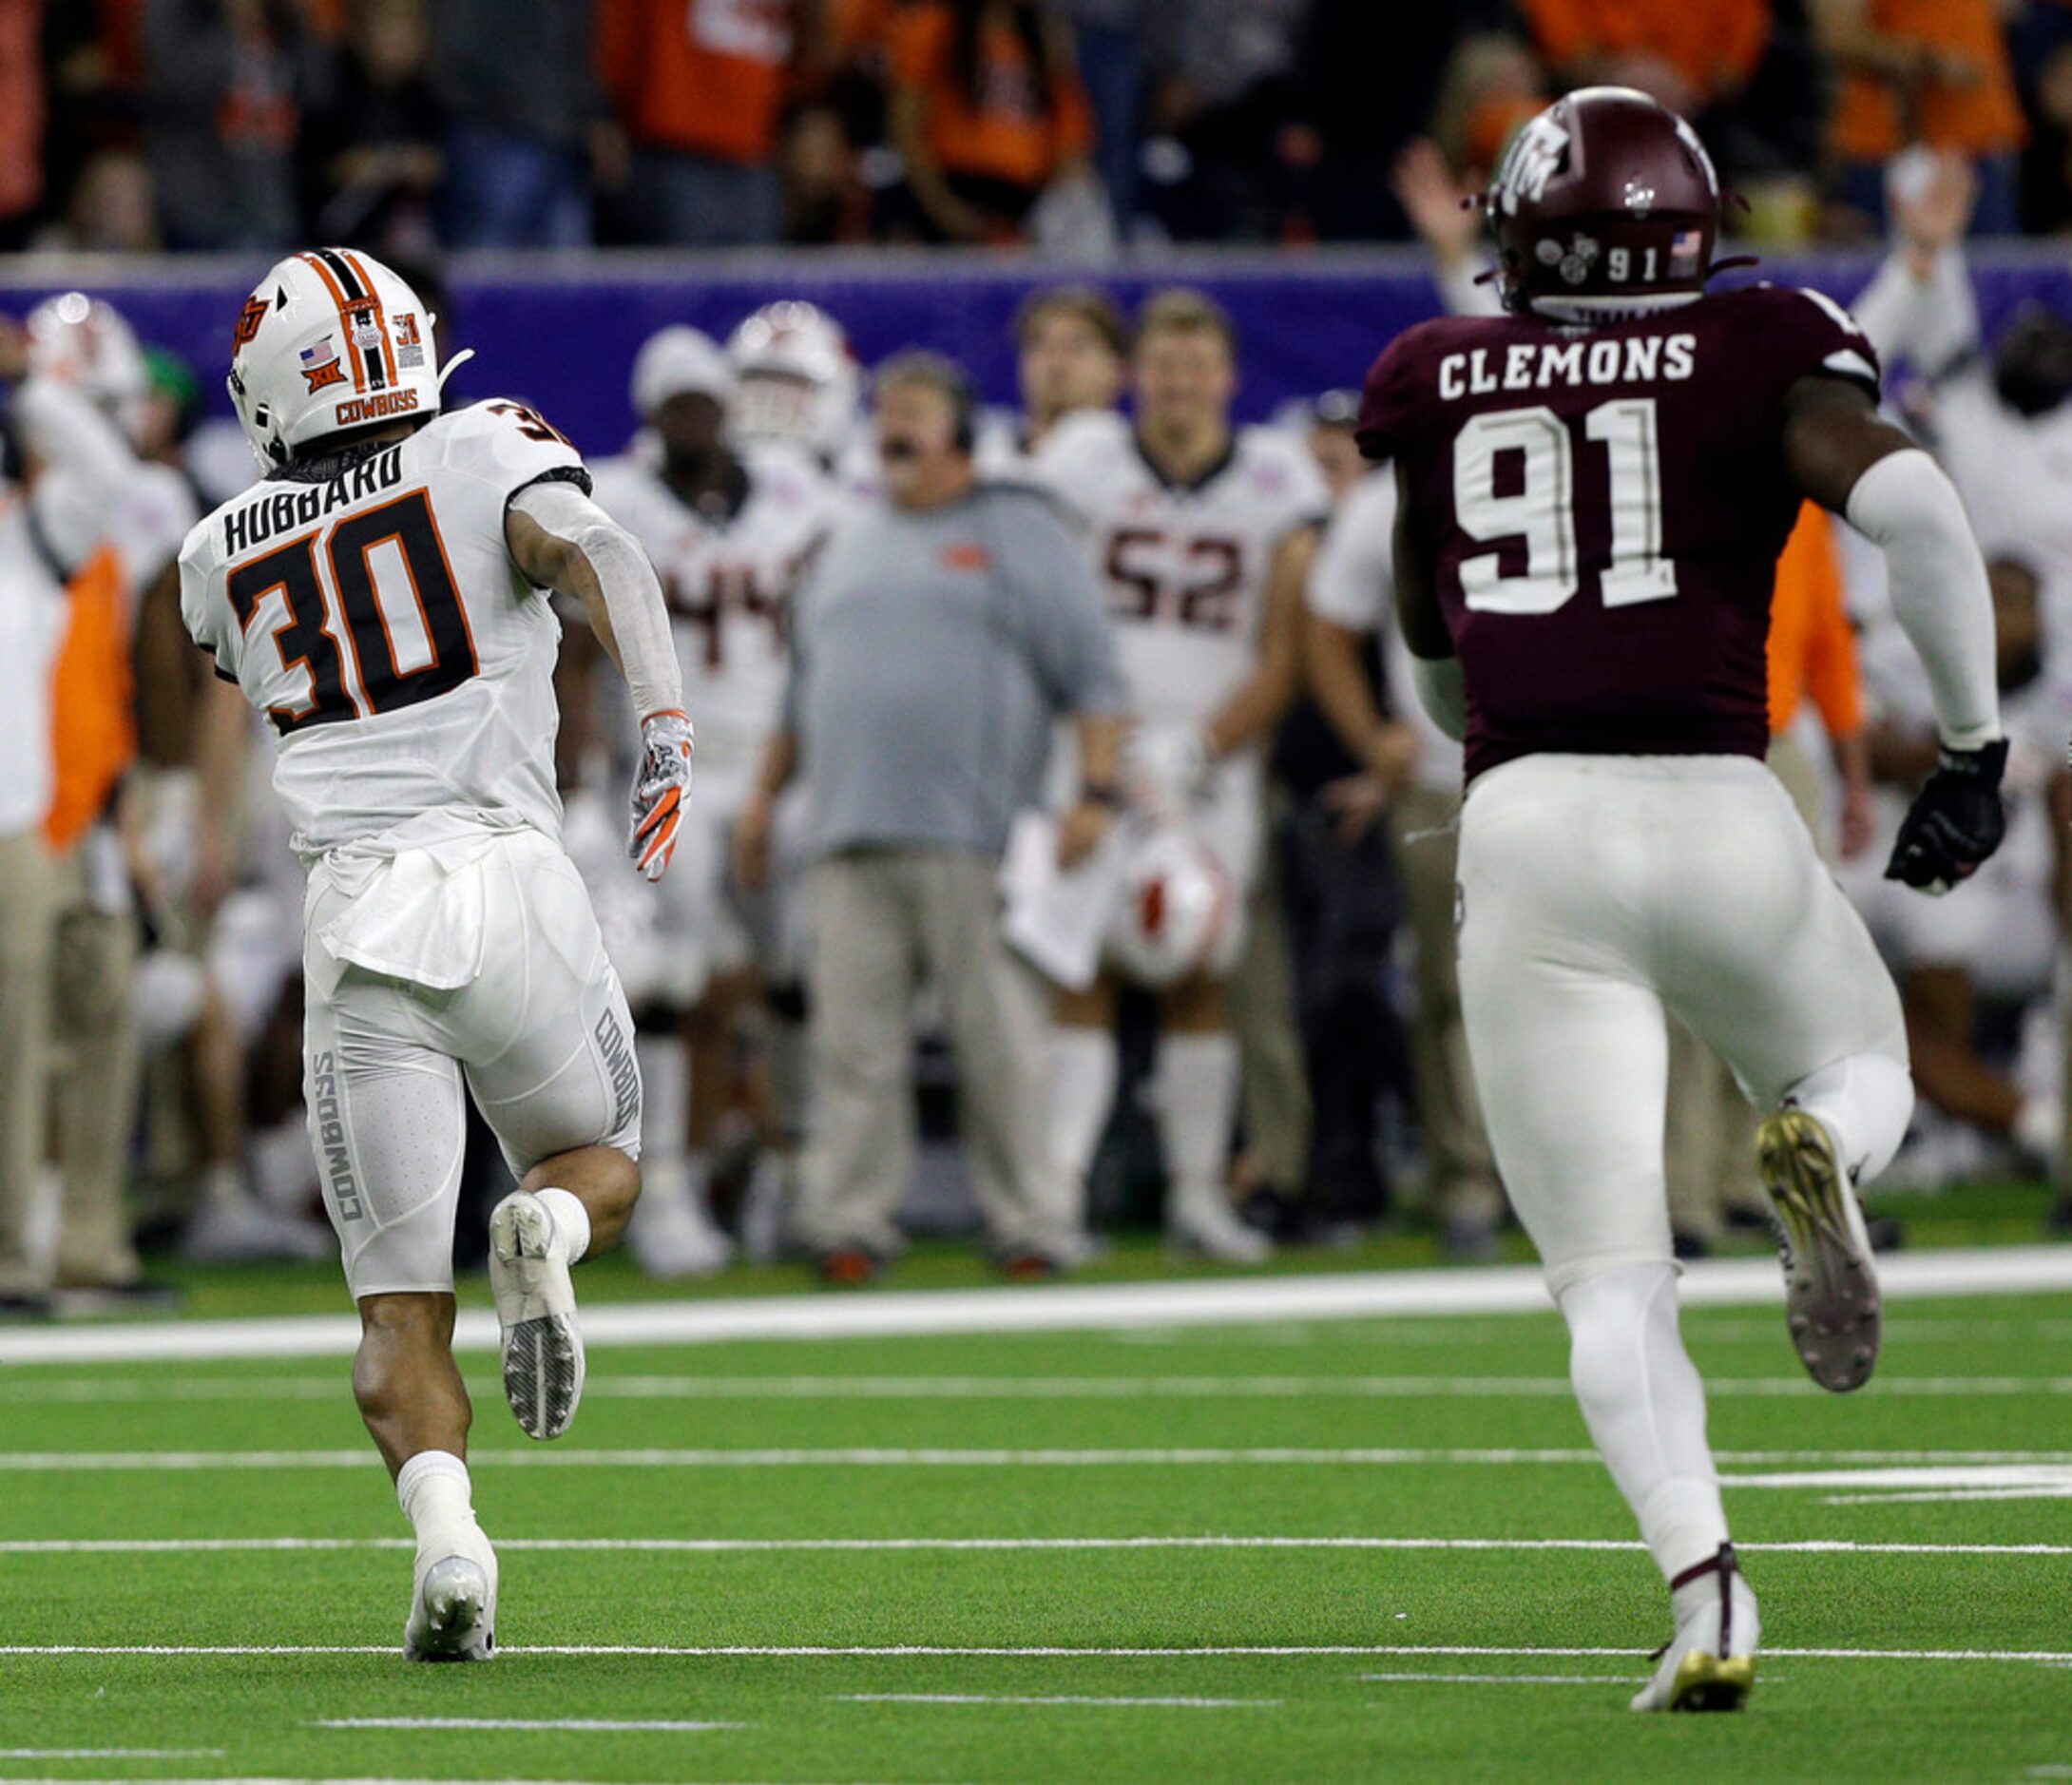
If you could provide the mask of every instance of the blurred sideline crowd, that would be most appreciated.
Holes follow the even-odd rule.
[[[1697,122],[1727,181],[1748,200],[1747,232],[1765,241],[1861,238],[1883,224],[1885,164],[1909,144],[1966,156],[1979,168],[1981,233],[2058,233],[2072,225],[2072,3],[2043,0],[1472,0],[1419,8],[1356,0],[0,0],[0,248],[280,251],[306,240],[341,240],[409,259],[445,248],[1025,241],[1085,255],[1139,239],[1269,242],[1404,239],[1412,232],[1388,174],[1408,144],[1433,142],[1457,176],[1484,181],[1511,129],[1557,92],[1594,81],[1637,86]]]
[[[660,900],[624,868],[620,826],[630,719],[579,618],[566,615],[561,756],[568,836],[641,1027],[645,1198],[629,1240],[641,1265],[665,1279],[803,1251],[832,1282],[867,1280],[896,1256],[902,1227],[971,1231],[972,1189],[998,1262],[1015,1276],[1072,1269],[1091,1231],[1157,1220],[1185,1248],[1239,1263],[1393,1221],[1429,1225],[1450,1257],[1492,1257],[1506,1210],[1474,1102],[1453,978],[1453,840],[1461,754],[1422,717],[1390,612],[1393,477],[1358,457],[1353,393],[1326,391],[1254,429],[1229,417],[1244,347],[1212,299],[1168,290],[1126,317],[1096,287],[1037,292],[1017,318],[1022,408],[981,412],[957,368],[921,352],[868,378],[834,317],[798,302],[766,305],[721,341],[670,327],[643,346],[631,379],[642,428],[618,457],[592,461],[599,498],[643,538],[670,598],[700,745],[690,837]],[[192,372],[138,341],[108,303],[73,293],[0,330],[0,377],[10,385],[0,573],[0,1311],[39,1312],[53,1291],[153,1297],[140,1248],[216,1261],[329,1257],[302,1099],[299,870],[269,786],[272,730],[201,665],[180,624],[176,552],[191,522],[256,476],[233,424],[201,419]],[[1886,610],[1878,554],[1810,508],[1783,561],[1771,644],[1774,762],[1901,979],[1922,1108],[1890,1182],[1933,1187],[1994,1173],[2064,1180],[2064,922],[2072,901],[2072,326],[2038,308],[1983,339],[1962,245],[1983,182],[1964,157],[1937,157],[1891,181],[1892,248],[1855,309],[1886,362],[1891,411],[1946,462],[1991,566],[2010,757],[2008,846],[1955,898],[1906,897],[1878,876],[1899,814],[1937,753],[1928,684]],[[978,948],[943,943],[940,891],[914,892],[922,932],[873,983],[851,970],[903,916],[849,887],[834,949],[831,896],[814,879],[795,746],[816,709],[806,662],[852,546],[816,557],[830,532],[895,504],[917,401],[947,409],[951,473],[1044,492],[1069,532],[1008,506],[940,562],[1084,602],[1096,629],[1059,646],[1055,713],[1074,720],[1082,794],[1051,800],[1059,855],[1093,855],[1118,822],[1100,978],[1053,934],[1020,937],[1017,988],[1041,962],[1055,985],[1010,1024],[1004,978],[968,996]],[[1745,1106],[1717,1060],[1677,1037],[1668,1140],[1675,1233],[1694,1257],[1757,1218]],[[1400,171],[1395,190],[1430,246],[1438,301],[1462,311],[1490,304],[1449,171],[1436,160]],[[462,1233],[500,1194],[502,1167],[488,1140],[471,1149]],[[902,646],[892,621],[844,638],[836,654],[870,674]],[[10,599],[30,556],[67,579],[60,605]],[[916,1097],[925,1140],[977,1133],[968,1180],[932,1145],[907,1153]],[[907,773],[866,749],[846,768],[869,803]],[[1047,1199],[1059,1220],[1038,1239],[1002,1213]],[[1003,1111],[1002,1071],[1037,1087],[1040,1113]],[[523,367],[485,374],[523,394]]]

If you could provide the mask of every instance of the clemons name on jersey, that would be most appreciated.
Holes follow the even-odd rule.
[[[529,484],[560,478],[590,488],[580,455],[566,438],[522,402],[493,399],[443,414],[406,438],[297,462],[218,508],[189,532],[181,555],[182,618],[198,643],[213,653],[217,675],[238,683],[281,736],[275,779],[305,864],[343,846],[414,847],[475,830],[532,827],[558,838],[561,816],[552,759],[559,718],[552,683],[561,628],[547,594],[529,584],[511,560],[504,534],[508,502]]]
[[[1151,464],[1132,432],[1115,427],[1062,425],[1036,453],[1031,469],[1090,528],[1116,622],[1121,661],[1141,719],[1148,724],[1203,724],[1254,670],[1275,555],[1291,533],[1325,521],[1331,502],[1320,473],[1300,439],[1275,430],[1249,426],[1234,435],[1228,454],[1197,482],[1171,483]]]

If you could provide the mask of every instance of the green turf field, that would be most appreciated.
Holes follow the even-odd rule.
[[[0,1367],[0,1775],[25,1778],[428,1778],[1084,1782],[1608,1778],[2016,1781],[2072,1774],[2072,1296],[1907,1301],[1895,1307],[1880,1379],[1861,1396],[1831,1401],[1799,1378],[1772,1309],[1720,1307],[1687,1314],[1748,1571],[1763,1600],[1767,1651],[1751,1710],[1739,1718],[1640,1719],[1623,1708],[1666,1624],[1663,1595],[1568,1401],[1553,1315],[1477,1315],[1116,1332],[805,1340],[597,1350],[582,1418],[561,1447],[527,1445],[500,1402],[487,1356],[467,1360],[478,1392],[477,1505],[503,1558],[499,1659],[483,1668],[410,1669],[395,1655],[411,1568],[406,1527],[358,1428],[338,1358]]]

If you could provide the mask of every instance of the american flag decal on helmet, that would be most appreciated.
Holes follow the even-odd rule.
[[[333,336],[328,333],[312,345],[300,351],[298,357],[308,391],[312,393],[335,384],[345,383],[346,374],[333,342]]]

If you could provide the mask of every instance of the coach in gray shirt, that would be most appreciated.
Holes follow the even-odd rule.
[[[979,484],[971,464],[972,393],[957,367],[930,354],[906,354],[886,364],[875,382],[874,415],[887,495],[835,528],[793,604],[793,672],[782,724],[737,831],[737,866],[751,885],[767,873],[771,804],[794,777],[804,778],[811,816],[813,1113],[795,1228],[831,1280],[863,1280],[899,1247],[893,1217],[912,1177],[911,1056],[913,1000],[924,975],[938,987],[957,1057],[973,1178],[997,1256],[1015,1274],[1035,1275],[1072,1263],[1082,1244],[1078,1192],[1052,1161],[1043,1104],[1047,993],[1003,939],[996,874],[1014,815],[1039,803],[1056,720],[1069,715],[1078,732],[1082,797],[1062,822],[1060,854],[1069,866],[1098,845],[1112,816],[1125,691],[1086,545],[1043,495],[1010,486]]]

